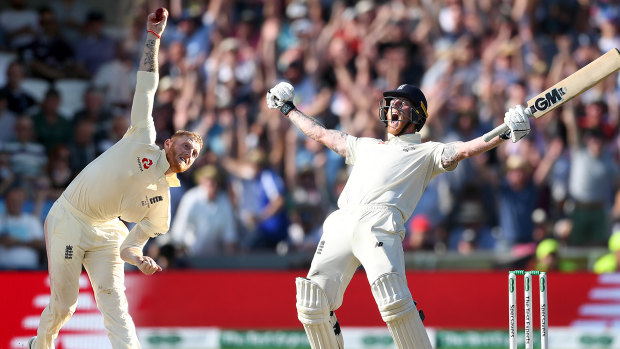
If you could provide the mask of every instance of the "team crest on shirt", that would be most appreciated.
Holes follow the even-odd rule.
[[[65,254],[65,259],[72,259],[73,255],[73,246],[71,245],[66,245],[65,251],[64,256]]]
[[[144,170],[148,169],[152,166],[153,162],[151,159],[144,157],[142,158],[138,157],[137,159],[138,167],[141,172]]]

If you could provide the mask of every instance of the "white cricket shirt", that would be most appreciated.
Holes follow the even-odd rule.
[[[176,175],[168,176],[164,174],[169,168],[164,149],[159,148],[155,143],[156,134],[152,116],[153,101],[158,82],[158,74],[139,70],[131,113],[131,125],[122,139],[103,153],[82,170],[63,193],[63,197],[93,223],[109,221],[118,217],[126,221],[138,223],[139,227],[152,238],[168,232],[170,221],[169,186],[180,186]]]
[[[441,157],[445,144],[436,142],[429,142],[421,143],[421,134],[408,134],[396,137],[388,133],[388,141],[370,138],[360,138],[348,135],[346,142],[346,163],[353,166],[352,171],[338,201],[338,207],[343,208],[362,205],[376,205],[389,206],[399,209],[405,221],[411,216],[422,194],[430,180],[439,174],[456,168],[456,164],[450,168],[444,168],[441,163]]]

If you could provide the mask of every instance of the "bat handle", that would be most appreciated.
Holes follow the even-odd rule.
[[[497,136],[501,135],[505,133],[509,130],[509,127],[505,124],[503,123],[484,135],[483,138],[485,142],[488,142]],[[525,114],[531,119],[532,115],[530,108],[526,107],[525,110]]]
[[[503,123],[484,135],[483,138],[485,142],[488,142],[495,138],[495,137],[505,133],[509,130],[509,127],[505,124]]]

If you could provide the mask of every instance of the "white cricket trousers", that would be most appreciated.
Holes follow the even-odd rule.
[[[53,342],[62,327],[70,318],[76,309],[79,289],[79,279],[83,264],[88,274],[94,291],[97,305],[104,318],[104,325],[113,348],[118,349],[135,349],[140,347],[133,322],[129,314],[124,283],[124,262],[120,257],[119,247],[128,233],[126,226],[118,219],[107,222],[94,222],[73,207],[61,196],[52,207],[45,221],[46,242],[51,293],[50,302],[42,313],[33,349],[49,349],[54,348]]]
[[[364,267],[369,283],[373,284],[381,275],[389,273],[397,273],[406,281],[402,241],[404,234],[404,219],[397,209],[386,206],[365,205],[339,209],[328,216],[323,225],[323,233],[315,254],[307,277],[318,284],[326,294],[332,311],[336,310],[341,306],[346,288],[360,264]]]

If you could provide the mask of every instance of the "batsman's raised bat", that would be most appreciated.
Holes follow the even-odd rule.
[[[528,101],[525,110],[529,117],[534,117],[538,118],[546,114],[566,102],[579,95],[607,77],[620,69],[620,51],[616,48],[611,50],[543,92],[534,97]],[[502,124],[484,135],[484,140],[488,142],[496,136],[503,134],[509,130],[507,124]]]

